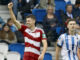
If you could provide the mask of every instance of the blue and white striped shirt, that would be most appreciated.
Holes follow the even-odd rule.
[[[61,51],[62,59],[65,60],[78,60],[77,53],[77,49],[80,48],[80,35],[76,34],[77,35],[69,35],[66,33],[64,34],[62,34],[58,39],[57,45],[62,48]]]

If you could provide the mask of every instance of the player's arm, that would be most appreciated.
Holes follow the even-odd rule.
[[[42,40],[43,48],[43,49],[41,53],[41,55],[40,55],[38,60],[43,60],[45,54],[47,49],[47,41],[46,40]]]
[[[47,49],[47,41],[46,40],[42,40],[43,48],[42,55],[44,55]]]
[[[60,35],[60,36],[57,41],[56,52],[56,60],[59,60],[59,54],[61,51],[62,45],[63,47],[64,39],[64,35]]]
[[[46,40],[42,40],[43,48],[42,53],[40,54],[44,55],[47,49],[47,41]]]
[[[12,1],[11,3],[8,4],[9,11],[10,13],[11,19],[19,30],[21,28],[21,24],[17,21],[12,9],[13,5]]]
[[[78,46],[77,55],[79,60],[80,60],[80,37],[79,35]]]
[[[59,60],[59,54],[61,50],[62,49],[58,46],[56,46],[56,60]]]
[[[78,55],[78,59],[80,60],[80,48],[78,48],[77,55]]]

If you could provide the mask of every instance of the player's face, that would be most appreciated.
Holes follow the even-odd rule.
[[[76,27],[77,25],[75,21],[70,21],[67,26],[68,30],[71,31],[76,31]]]
[[[30,28],[34,26],[35,24],[35,20],[34,20],[31,18],[27,18],[26,21],[27,26]]]

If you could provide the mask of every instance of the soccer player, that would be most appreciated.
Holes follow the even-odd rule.
[[[80,34],[79,36],[76,32],[76,21],[74,19],[70,19],[67,24],[68,31],[60,36],[58,39],[57,43],[56,52],[56,60],[59,60],[59,53],[61,50],[62,60],[80,60]]]
[[[23,33],[25,41],[25,47],[23,60],[43,60],[45,52],[46,52],[47,46],[46,36],[43,30],[39,28],[35,27],[35,24],[36,20],[34,16],[35,15],[30,15],[26,17],[26,25],[21,25],[16,19],[12,10],[13,4],[14,3],[9,3],[8,6],[11,17],[12,20],[20,32],[21,31]],[[43,50],[41,54],[40,53],[40,42],[44,43],[43,44]]]

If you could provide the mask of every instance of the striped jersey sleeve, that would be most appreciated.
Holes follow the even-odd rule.
[[[78,48],[80,48],[80,35],[78,35]]]
[[[45,33],[43,29],[41,29],[41,40],[47,40],[46,34]]]
[[[63,40],[63,35],[60,35],[59,39],[58,37],[57,45],[58,47],[62,47],[63,46],[63,42],[64,38]]]

